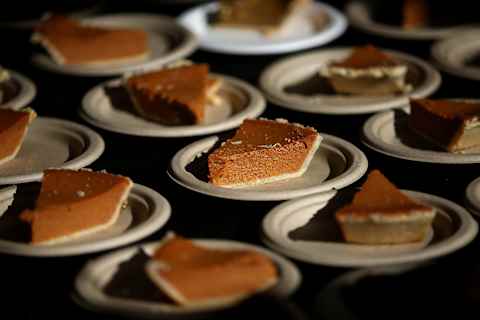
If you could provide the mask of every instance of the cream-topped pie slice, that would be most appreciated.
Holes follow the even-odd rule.
[[[372,170],[361,188],[354,196],[353,201],[336,212],[335,216],[344,237],[347,242],[372,245],[409,243],[422,241],[426,237],[436,213],[435,208],[421,203],[406,195],[393,184],[378,170]]]
[[[19,111],[0,109],[0,166],[14,158],[18,154],[28,130],[29,125],[36,117],[36,113],[30,107]]]
[[[248,249],[213,249],[197,244],[190,240],[173,234],[168,234],[154,253],[151,262],[147,263],[146,270],[148,276],[165,294],[178,304],[184,306],[215,306],[235,303],[261,291],[267,290],[277,283],[279,275],[276,266],[270,258],[259,252]]]
[[[371,45],[355,47],[346,59],[332,62],[322,67],[319,71],[320,75],[327,78],[336,92],[341,94],[364,95],[384,95],[402,93],[408,92],[412,90],[412,86],[406,82],[405,78],[408,70],[408,66],[395,58]]]
[[[223,187],[236,188],[258,185],[302,176],[307,169],[322,139],[316,129],[298,124],[292,123],[282,119],[273,120],[263,119],[246,119],[241,125],[233,137],[225,142],[208,156],[209,179],[212,184]]]

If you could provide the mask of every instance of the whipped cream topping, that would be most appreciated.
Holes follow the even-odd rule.
[[[343,217],[343,222],[361,222],[370,221],[376,223],[394,223],[410,221],[429,219],[433,218],[435,215],[435,209],[429,210],[421,210],[410,212],[403,214],[388,214],[380,212],[376,212],[366,215],[347,215]]]
[[[346,67],[329,66],[327,65],[320,68],[319,72],[321,76],[328,77],[335,75],[337,75],[349,78],[365,77],[366,76],[375,78],[390,77],[400,77],[406,74],[408,69],[406,65],[390,66],[379,66],[367,68],[358,69],[354,68],[344,68]]]

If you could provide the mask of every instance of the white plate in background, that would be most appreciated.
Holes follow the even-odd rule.
[[[17,87],[18,85],[18,91],[16,95],[6,101],[0,101],[0,109],[9,109],[18,110],[22,108],[27,106],[32,101],[36,94],[36,87],[34,83],[30,79],[23,75],[17,72],[7,69],[8,73],[9,73],[11,78],[7,80],[8,84]]]
[[[480,27],[477,29],[456,33],[450,37],[437,42],[432,46],[431,51],[432,56],[435,60],[441,69],[456,76],[473,80],[480,80]],[[469,64],[469,60],[476,57],[479,61],[479,65],[475,66]]]
[[[307,95],[299,92],[295,92],[292,88],[304,83],[320,82],[320,77],[315,78],[320,68],[331,62],[346,58],[353,48],[329,48],[294,55],[278,60],[266,68],[262,73],[260,79],[260,85],[269,100],[275,104],[296,111],[324,114],[359,114],[375,112],[388,109],[404,107],[408,104],[409,98],[422,98],[428,96],[437,90],[441,82],[441,75],[430,64],[418,58],[408,54],[380,48],[381,50],[406,63],[409,67],[409,73],[406,80],[413,85],[413,91],[397,95],[373,96],[344,95],[327,92],[323,89],[318,88],[319,92],[312,92]]]
[[[62,65],[56,63],[48,54],[34,54],[32,61],[35,65],[49,71],[78,76],[111,76],[120,75],[126,72],[141,70],[162,66],[163,65],[188,56],[197,48],[198,41],[195,35],[180,25],[172,18],[165,16],[149,14],[135,14],[114,14],[82,19],[86,23],[97,26],[106,27],[127,27],[144,29],[148,34],[148,40],[151,51],[149,57],[142,61],[117,65],[95,66]]]
[[[407,40],[433,40],[448,37],[469,28],[468,26],[464,25],[445,27],[426,27],[411,29],[404,29],[400,26],[390,25],[373,20],[370,6],[366,0],[350,0],[345,7],[345,12],[352,26],[365,32],[387,38]]]
[[[287,53],[322,45],[334,40],[344,32],[347,26],[346,19],[340,11],[326,4],[319,2],[312,2],[311,6],[298,13],[280,33],[274,36],[266,36],[259,32],[243,29],[209,26],[209,16],[218,11],[218,3],[205,4],[186,11],[179,18],[179,22],[198,36],[200,40],[200,47],[205,50],[222,53],[251,55]]]
[[[73,122],[59,119],[43,117],[37,117],[30,125],[19,152],[15,158],[1,165],[0,166],[0,185],[9,184],[16,184],[34,181],[38,181],[42,178],[44,170],[50,168],[77,169],[88,166],[100,157],[104,150],[105,144],[101,136],[87,127]]]
[[[472,213],[476,215],[478,217],[480,217],[480,177],[474,180],[467,186],[466,191],[466,199],[467,205]]]

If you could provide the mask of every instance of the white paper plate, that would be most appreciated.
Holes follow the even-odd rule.
[[[10,187],[5,187],[1,189],[0,190],[0,219],[2,216],[10,206],[12,204],[17,188],[16,186],[8,186]]]
[[[368,2],[367,1],[361,0],[352,0],[345,6],[345,11],[351,25],[365,32],[381,36],[388,38],[408,40],[431,40],[448,37],[468,28],[468,26],[438,27],[437,28],[429,27],[407,30],[395,25],[389,25],[373,20]]]
[[[319,192],[342,188],[353,183],[361,177],[367,170],[368,162],[366,157],[361,150],[343,139],[326,134],[320,133],[323,139],[306,172],[300,177],[257,186],[235,189],[216,186],[196,176],[187,170],[187,166],[198,161],[198,166],[192,170],[197,171],[206,170],[207,163],[196,158],[208,152],[218,140],[216,136],[203,139],[189,145],[178,152],[171,161],[171,171],[168,175],[177,183],[191,190],[208,195],[223,198],[240,200],[265,201],[284,200]]]
[[[162,317],[186,315],[201,312],[211,312],[219,309],[218,305],[215,309],[209,308],[189,307],[189,308],[158,302],[145,301],[114,297],[104,293],[103,288],[110,280],[118,268],[119,264],[129,259],[138,252],[139,248],[143,248],[148,254],[152,254],[160,242],[156,242],[122,249],[95,259],[86,264],[76,278],[75,283],[75,289],[85,304],[87,304],[89,309],[102,312],[119,314],[125,316],[154,318]],[[280,277],[278,282],[268,293],[276,296],[283,297],[290,295],[298,288],[301,282],[301,274],[295,265],[286,259],[270,251],[260,247],[240,242],[225,240],[204,240],[199,239],[194,241],[196,244],[210,248],[221,249],[248,249],[258,251],[270,257],[276,264],[279,270]]]
[[[45,54],[35,54],[32,58],[32,62],[36,65],[47,70],[54,72],[79,76],[110,76],[119,75],[130,71],[158,67],[165,64],[187,56],[191,54],[196,48],[199,43],[194,34],[176,23],[174,19],[165,16],[146,14],[113,14],[81,20],[94,25],[112,27],[121,27],[144,28],[148,34],[151,51],[150,56],[144,61],[113,66],[102,66],[94,67],[88,66],[62,65],[58,64]]]
[[[276,207],[265,216],[262,224],[265,243],[274,249],[290,257],[303,261],[315,264],[343,267],[361,267],[398,264],[419,262],[445,255],[464,246],[474,239],[478,230],[477,224],[471,216],[465,209],[450,201],[439,197],[423,193],[410,191],[404,191],[410,196],[420,201],[433,206],[437,209],[437,215],[433,227],[433,239],[416,245],[366,246],[337,242],[302,240],[292,240],[288,233],[306,224],[315,214],[319,210],[325,207],[332,196],[332,193],[308,196],[283,203]],[[321,212],[325,214],[331,214],[334,220],[333,212]],[[451,233],[445,231],[451,229]]]
[[[0,185],[5,184],[15,184],[41,180],[44,170],[50,168],[62,168],[77,169],[85,167],[97,160],[104,151],[105,145],[101,136],[87,127],[69,121],[51,118],[41,117],[37,117],[32,123],[29,128],[20,150],[16,157],[0,166]]]
[[[160,229],[168,221],[171,211],[170,205],[166,199],[155,191],[142,185],[135,184],[130,192],[128,199],[128,207],[122,210],[116,223],[108,229],[62,244],[48,245],[33,245],[23,242],[17,242],[0,237],[0,252],[10,254],[26,256],[64,256],[84,254],[114,248],[134,242],[146,237]],[[12,190],[7,189],[0,189],[0,199],[2,194],[12,194]],[[8,212],[0,220],[0,224],[6,223]],[[20,207],[22,199],[17,192],[14,198],[20,197]],[[25,194],[23,199],[26,201],[30,194]],[[9,219],[19,219],[13,216]]]
[[[480,177],[474,180],[467,186],[466,191],[466,199],[467,205],[472,213],[473,213],[478,217],[480,217]]]
[[[264,36],[259,32],[239,29],[214,27],[209,25],[209,17],[218,11],[218,3],[213,3],[199,6],[189,10],[179,17],[179,22],[196,34],[200,39],[200,47],[205,50],[222,53],[241,54],[273,54],[289,52],[300,50],[322,45],[334,40],[344,32],[347,25],[346,20],[342,13],[330,6],[319,2],[314,2],[311,6],[293,18],[281,33],[271,37]]]
[[[210,134],[234,128],[240,125],[244,119],[257,117],[264,111],[266,103],[262,95],[256,88],[241,80],[226,76],[212,74],[223,80],[219,93],[222,98],[222,103],[215,106],[207,106],[205,123],[197,125],[167,126],[147,120],[139,116],[132,107],[127,108],[113,105],[104,88],[110,85],[120,85],[121,80],[113,80],[95,87],[86,94],[83,100],[80,115],[87,121],[93,125],[111,131],[133,135],[164,137],[180,137]]]
[[[432,46],[431,54],[438,64],[441,69],[456,76],[473,80],[480,80],[480,66],[469,66],[468,64],[469,60],[477,56],[477,59],[480,55],[480,29],[474,29],[476,30],[467,31],[460,33],[456,33],[452,36],[444,40],[439,41]]]
[[[403,159],[423,162],[459,164],[464,163],[480,163],[480,150],[474,150],[468,153],[450,153],[431,146],[431,144],[420,138],[408,128],[407,119],[408,115],[403,111],[400,110],[396,111],[388,111],[376,114],[369,118],[364,124],[362,142],[366,145],[374,150],[388,155],[394,157]]]
[[[0,102],[0,109],[10,109],[17,110],[22,108],[28,105],[32,101],[36,94],[36,87],[34,83],[30,79],[19,73],[11,70],[7,70],[11,76],[10,83],[14,86],[18,86],[18,92],[15,96],[8,100],[4,102]]]
[[[320,87],[321,78],[316,76],[320,68],[330,62],[343,59],[349,55],[353,48],[329,48],[296,55],[281,59],[265,69],[260,78],[260,85],[265,92],[268,100],[283,107],[293,110],[312,113],[335,114],[357,114],[374,112],[387,109],[402,107],[408,104],[408,98],[421,98],[430,95],[440,86],[441,78],[440,73],[423,60],[407,54],[385,49],[381,49],[399,60],[407,63],[409,67],[408,81],[413,85],[413,90],[407,94],[370,97],[352,96],[328,93],[327,89]],[[294,88],[301,86],[310,87],[308,95],[300,93],[307,89]],[[318,87],[319,93],[312,92],[311,86]]]

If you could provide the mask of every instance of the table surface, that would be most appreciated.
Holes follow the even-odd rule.
[[[167,177],[166,169],[172,156],[182,147],[199,139],[199,137],[166,139],[123,135],[93,128],[102,135],[106,143],[105,153],[89,167],[98,170],[105,169],[111,172],[130,176],[135,182],[151,187],[166,197],[172,205],[172,218],[165,227],[141,242],[158,240],[170,229],[186,237],[232,239],[260,245],[259,226],[264,215],[278,203],[225,200],[196,193],[180,187]],[[116,319],[114,315],[100,315],[78,307],[71,299],[73,279],[85,262],[101,253],[63,258],[34,258],[0,255],[0,271],[1,295],[0,319],[5,312],[14,312],[16,319],[29,319],[46,317],[76,319]],[[367,155],[370,169],[378,168],[400,188],[414,190],[440,196],[463,205],[466,186],[480,175],[480,164],[452,165],[424,163],[397,159],[373,151],[360,143],[360,131],[364,121],[371,115],[325,115],[294,112],[269,103],[263,116],[270,118],[283,118],[315,127],[320,131],[343,138],[353,143]],[[454,298],[460,292],[473,286],[480,287],[478,277],[472,276],[477,282],[469,281],[466,275],[476,275],[480,268],[479,242],[475,240],[463,249],[436,260],[421,270],[421,276],[408,274],[383,280],[348,293],[349,300],[364,306],[369,301],[382,301],[386,306],[389,302],[401,303],[403,312],[389,315],[409,314],[409,302],[421,292],[426,300],[432,298],[432,304],[424,304],[425,308],[435,306],[435,310],[429,309],[428,314],[439,314],[444,310],[453,311],[458,305],[467,306],[469,301],[456,299],[457,303],[435,303],[432,297]],[[57,117],[86,124],[77,114],[82,98],[86,91],[106,78],[83,78],[54,74],[36,68],[30,64],[31,46],[29,42],[30,30],[0,29],[1,38],[0,62],[3,66],[25,74],[36,83],[39,92],[31,105],[41,116]],[[232,311],[211,316],[217,318],[239,319],[265,312],[278,319],[301,319],[338,318],[334,314],[320,315],[315,312],[316,297],[330,281],[352,269],[325,267],[295,261],[303,276],[302,286],[293,296],[283,301],[260,298]],[[198,50],[191,57],[193,61],[209,63],[214,72],[235,76],[257,86],[260,71],[274,61],[288,55],[242,56],[217,54]],[[407,52],[429,60],[431,42],[400,41],[376,37],[348,28],[345,34],[325,47],[371,44]],[[102,2],[101,13],[134,11],[177,15],[189,5],[171,6],[144,0],[133,3],[121,1]],[[464,97],[480,98],[477,83],[442,73],[443,80],[440,89],[432,96],[436,98]],[[367,317],[379,308],[359,308],[357,318]],[[467,279],[460,284],[453,285],[453,279]],[[341,9],[344,3],[337,1],[330,1]],[[384,291],[394,299],[381,298]],[[475,293],[480,296],[480,289]]]

